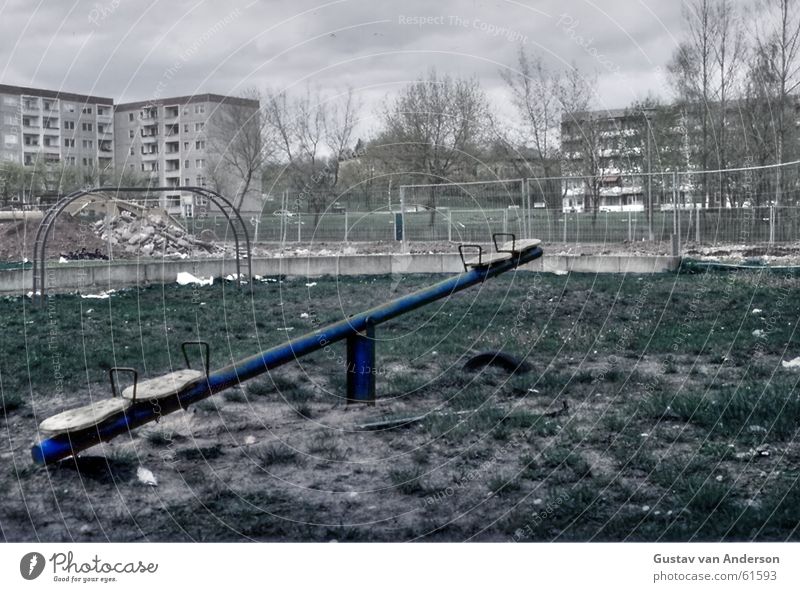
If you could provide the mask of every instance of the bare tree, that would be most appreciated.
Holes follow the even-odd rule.
[[[549,166],[559,149],[559,130],[563,111],[561,100],[563,73],[548,68],[540,57],[529,56],[520,46],[516,70],[502,70],[501,75],[511,93],[512,101],[521,122],[516,134],[518,145],[531,145],[547,177]]]
[[[765,88],[765,95],[772,103],[774,137],[776,144],[776,159],[778,164],[785,162],[789,140],[789,135],[795,126],[794,117],[789,113],[792,102],[792,95],[800,86],[800,8],[795,0],[760,0],[757,13],[753,18],[756,24],[754,34],[757,57],[757,61],[763,69],[760,82]],[[775,192],[775,206],[779,203],[782,188],[781,171],[779,167]]]
[[[679,44],[668,67],[673,83],[688,119],[699,123],[699,138],[693,137],[690,141],[696,154],[696,161],[701,170],[708,170],[712,151],[713,124],[711,113],[711,105],[715,98],[714,85],[717,62],[714,48],[718,33],[718,29],[713,6],[715,0],[691,0],[683,5],[683,19],[686,26],[686,39]],[[704,205],[710,205],[709,189],[704,175],[702,179],[702,189]]]
[[[210,174],[213,184],[218,191],[234,193],[234,205],[237,210],[241,209],[245,199],[255,182],[260,192],[261,172],[274,144],[271,137],[266,139],[264,129],[262,129],[260,108],[261,96],[257,89],[250,89],[237,98],[230,99],[214,111],[209,123],[215,132],[208,136],[214,138],[210,152],[213,156]]]
[[[382,144],[391,146],[396,168],[424,175],[432,185],[444,183],[460,167],[469,166],[471,155],[477,154],[490,126],[488,103],[477,79],[454,78],[448,75],[440,76],[432,69],[425,78],[420,78],[406,86],[395,100],[384,107],[383,117],[386,129],[382,137]],[[431,224],[435,220],[436,188],[431,186],[429,205],[431,212]]]
[[[321,213],[334,197],[340,174],[340,163],[350,156],[361,105],[351,88],[330,98],[308,88],[304,95],[291,99],[284,93],[269,93],[265,101],[265,125],[271,129],[276,141],[276,161],[282,165],[287,187],[299,192],[298,208],[304,202],[308,209],[316,214]]]
[[[683,18],[686,28],[686,38],[677,48],[669,65],[669,71],[688,125],[685,129],[693,154],[692,160],[700,170],[728,168],[735,153],[735,135],[729,132],[733,117],[732,100],[736,95],[742,80],[741,72],[746,48],[739,15],[732,0],[692,0],[684,5]],[[714,190],[721,206],[729,194],[729,178],[724,175],[717,175],[719,184]],[[700,180],[703,201],[708,207],[714,203],[709,177],[704,175]]]
[[[584,76],[574,65],[564,76],[559,91],[559,101],[564,112],[562,119],[562,150],[565,154],[565,160],[577,164],[570,173],[579,175],[589,199],[589,204],[593,214],[593,223],[596,219],[601,199],[601,190],[603,179],[607,171],[607,161],[603,155],[603,151],[608,148],[604,139],[603,128],[605,120],[601,113],[593,113],[589,111],[595,92],[596,78]]]

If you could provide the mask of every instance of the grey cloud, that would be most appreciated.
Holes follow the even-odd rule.
[[[621,107],[646,91],[640,83],[654,81],[654,66],[664,66],[673,50],[680,23],[679,6],[668,3],[620,1],[448,1],[432,3],[421,0],[386,1],[352,0],[337,2],[231,0],[227,2],[171,0],[108,0],[35,3],[11,0],[0,14],[3,83],[59,88],[113,97],[120,102],[150,98],[158,87],[172,96],[202,91],[227,93],[253,86],[276,88],[294,87],[304,79],[323,89],[343,86],[370,87],[364,94],[370,102],[398,88],[396,82],[415,78],[429,68],[477,76],[494,97],[501,87],[497,64],[513,66],[518,46],[542,52],[552,63],[572,63],[602,76],[600,104]],[[437,22],[421,26],[401,24],[400,17],[437,17]],[[610,63],[629,84],[619,84],[608,78]],[[570,32],[557,22],[564,13],[577,23]],[[448,17],[462,17],[465,27]]]

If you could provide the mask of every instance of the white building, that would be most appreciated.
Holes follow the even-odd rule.
[[[245,109],[257,114],[259,101],[212,94],[201,94],[116,105],[114,113],[116,165],[119,171],[129,170],[149,176],[153,185],[164,187],[195,186],[211,186],[210,179],[212,163],[210,158],[219,128],[217,124],[227,109]],[[206,199],[177,190],[163,194],[161,205],[171,213],[187,217],[199,215],[209,207]],[[255,125],[258,117],[252,118]]]
[[[113,171],[114,161],[113,99],[65,92],[0,84],[0,160],[28,166],[42,166],[62,163],[83,168],[94,173],[98,171]]]

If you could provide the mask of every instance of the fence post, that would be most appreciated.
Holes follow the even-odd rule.
[[[525,238],[532,238],[532,232],[531,224],[532,220],[532,205],[530,197],[529,187],[527,178],[523,178],[522,183],[522,189],[524,201],[526,205],[526,216],[524,232],[525,234]]]
[[[452,211],[449,207],[448,210],[447,218],[448,230],[447,235],[448,237],[448,242],[452,243]]]
[[[680,181],[679,172],[674,172],[673,186],[674,200],[676,211],[676,217],[678,244],[678,249],[680,253],[681,237],[682,232],[681,229],[681,224],[680,191]]]
[[[395,223],[397,226],[398,220],[400,225],[399,239],[401,242],[401,249],[404,254],[406,251],[406,236],[405,213],[405,187],[400,186],[399,194],[400,204],[400,210],[399,219],[396,219]],[[397,231],[396,233],[396,239],[397,237]]]
[[[696,234],[695,239],[697,244],[700,244],[701,238],[701,229],[700,216],[702,207],[695,207],[694,210],[695,216]]]
[[[769,208],[769,243],[770,245],[774,244],[775,240],[775,205],[771,205]]]
[[[503,212],[503,233],[507,233],[508,231],[508,209],[504,209]],[[523,231],[524,233],[524,229],[523,227]]]
[[[632,213],[629,209],[628,214],[628,240],[631,244],[633,242],[632,221]]]

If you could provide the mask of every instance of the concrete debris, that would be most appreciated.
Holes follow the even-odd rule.
[[[121,251],[120,255],[126,256],[161,257],[167,258],[210,257],[227,255],[230,249],[195,236],[188,232],[177,224],[172,224],[159,216],[136,217],[127,212],[122,212],[107,224],[104,219],[95,223],[93,229],[95,234],[110,245],[113,252]]]

